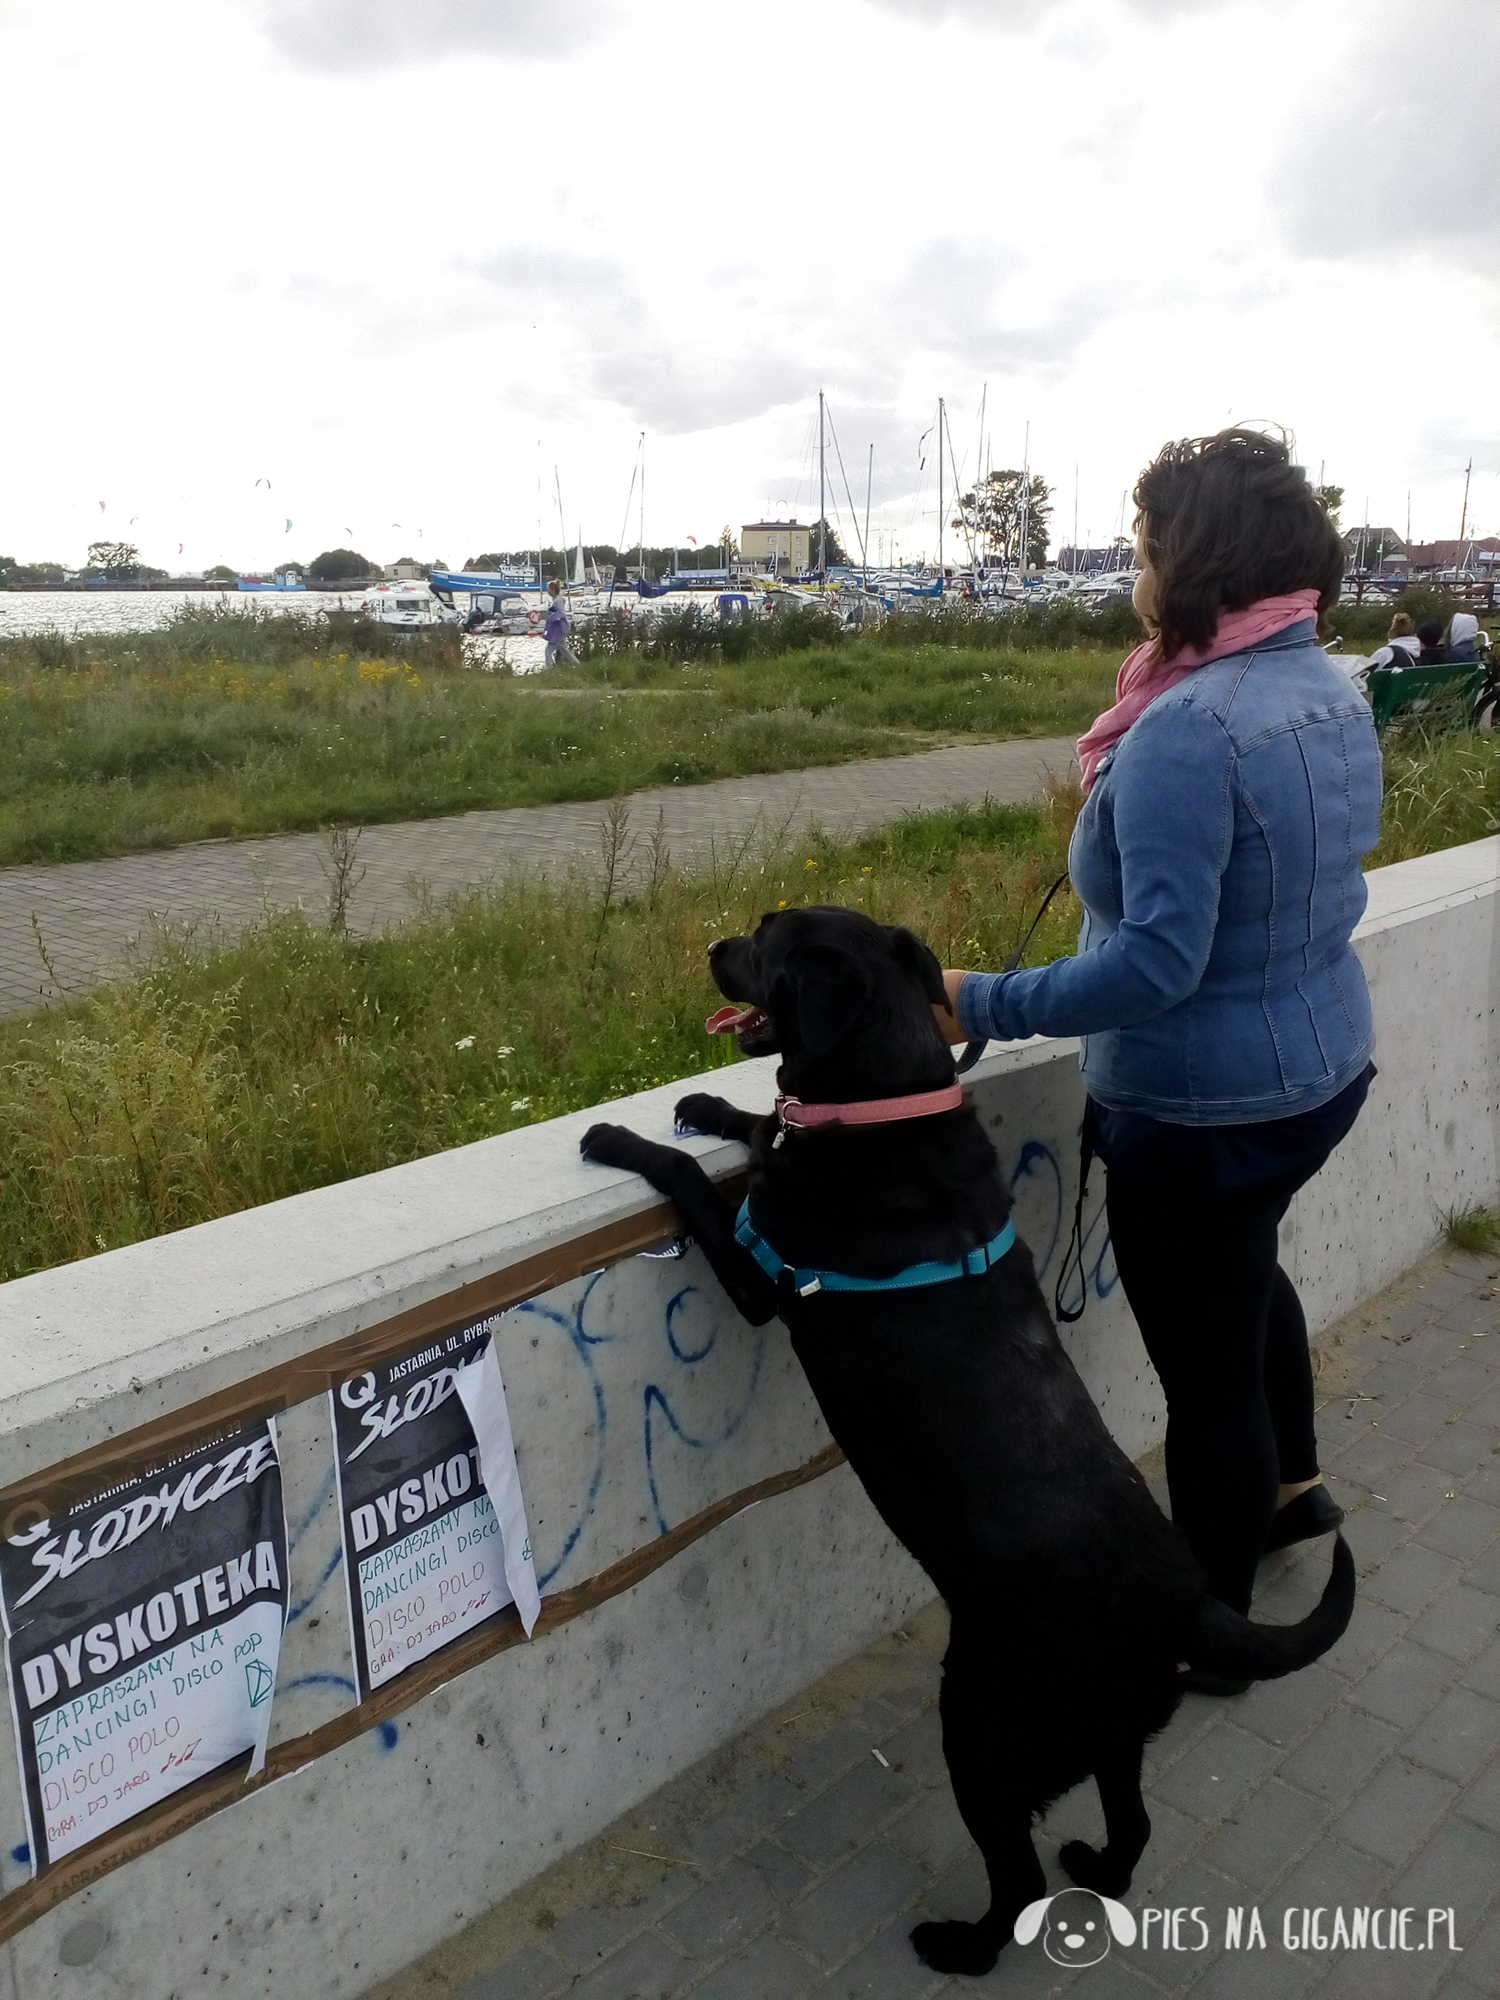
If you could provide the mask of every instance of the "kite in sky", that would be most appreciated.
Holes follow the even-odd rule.
[[[106,512],[106,504],[104,500],[100,500],[98,503],[101,513]]]
[[[271,489],[271,483],[268,478],[261,477],[257,479],[254,486],[257,487],[263,483],[267,486],[268,493]]]
[[[290,532],[294,522],[289,518],[286,521],[284,532]]]

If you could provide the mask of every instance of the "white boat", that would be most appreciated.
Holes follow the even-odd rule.
[[[456,612],[442,604],[426,583],[404,582],[384,582],[370,588],[361,599],[358,613],[389,627],[412,630],[458,623]]]

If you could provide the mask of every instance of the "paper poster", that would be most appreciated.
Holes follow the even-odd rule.
[[[411,1666],[515,1604],[529,1635],[539,1612],[539,1601],[499,1362],[491,1336],[500,1316],[494,1314],[432,1335],[411,1353],[340,1382],[331,1398],[352,1639],[361,1699]]]
[[[33,1873],[46,1866],[249,1751],[251,1776],[264,1764],[287,1600],[286,1532],[275,1426],[270,1420],[233,1433],[0,1543],[0,1580],[11,1704],[26,1799]]]

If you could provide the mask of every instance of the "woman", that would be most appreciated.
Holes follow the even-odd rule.
[[[1337,600],[1345,559],[1337,533],[1283,444],[1250,431],[1167,445],[1136,486],[1139,575],[1133,600],[1152,637],[1123,664],[1115,703],[1079,742],[1086,798],[1072,841],[1069,872],[1085,911],[1078,956],[1013,974],[947,973],[949,1004],[967,1038],[1081,1035],[1089,1130],[1107,1169],[1107,1215],[1119,1274],[1168,1401],[1166,1460],[1172,1508],[1221,1600],[1245,1612],[1261,1552],[1332,1530],[1342,1519],[1318,1472],[1312,1374],[1303,1311],[1277,1259],[1277,1227],[1292,1198],[1354,1124],[1373,1074],[1371,1005],[1350,937],[1367,901],[1360,861],[1379,836],[1381,764],[1368,705],[1315,641],[1320,618]]]
[[[1442,639],[1446,660],[1453,663],[1477,662],[1480,656],[1478,616],[1468,612],[1457,612],[1452,617]]]
[[[543,636],[545,643],[544,665],[549,668],[557,664],[579,665],[569,643],[571,621],[562,598],[562,583],[554,577],[548,584],[548,598]]]
[[[1396,612],[1393,617],[1388,632],[1387,642],[1370,657],[1368,664],[1370,670],[1392,666],[1402,669],[1415,665],[1422,645],[1412,618],[1407,612]]]

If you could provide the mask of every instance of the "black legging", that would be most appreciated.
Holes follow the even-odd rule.
[[[1166,1468],[1173,1515],[1207,1572],[1212,1593],[1240,1612],[1248,1611],[1258,1557],[1276,1509],[1278,1485],[1310,1481],[1318,1474],[1312,1371],[1304,1316],[1294,1288],[1278,1264],[1278,1223],[1308,1173],[1246,1188],[1195,1190],[1108,1170],[1107,1213],[1116,1265],[1167,1401]]]

